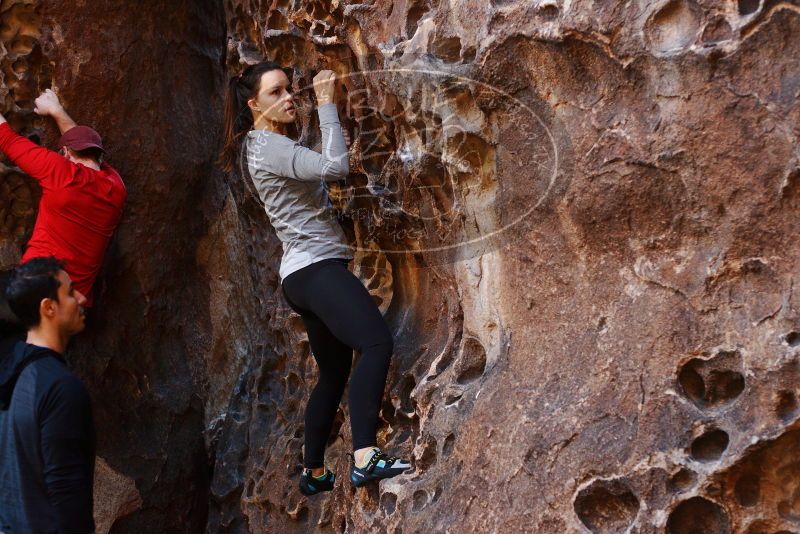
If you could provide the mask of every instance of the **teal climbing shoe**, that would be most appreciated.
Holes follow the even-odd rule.
[[[365,466],[361,467],[356,467],[354,457],[350,475],[350,479],[353,486],[359,487],[370,481],[382,479],[391,478],[400,474],[411,467],[409,463],[398,458],[387,455],[375,447],[372,455]]]
[[[299,481],[299,487],[302,494],[309,496],[314,495],[321,492],[330,491],[334,488],[335,476],[331,471],[326,468],[324,475],[320,478],[313,476],[311,468],[304,468]]]

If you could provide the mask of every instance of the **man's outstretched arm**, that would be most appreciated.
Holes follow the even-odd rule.
[[[17,135],[7,123],[6,119],[0,113],[0,151],[8,156],[16,166],[35,179],[44,187],[57,187],[69,178],[70,162],[65,158],[55,152],[46,149],[34,143],[25,137]]]
[[[57,125],[61,134],[78,125],[66,112],[60,102],[57,95],[50,89],[48,89],[35,100],[35,105],[34,112],[41,116],[49,116],[53,118]]]

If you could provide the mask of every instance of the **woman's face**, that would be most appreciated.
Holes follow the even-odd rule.
[[[284,71],[277,69],[266,72],[262,76],[259,91],[256,97],[249,100],[248,102],[257,123],[260,118],[273,122],[285,124],[294,122],[296,111],[292,99],[290,82]]]

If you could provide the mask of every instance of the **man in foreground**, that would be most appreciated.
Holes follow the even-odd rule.
[[[27,330],[27,341],[17,343],[10,357],[0,362],[0,534],[55,533],[86,534],[94,532],[92,488],[95,452],[95,436],[89,395],[81,381],[67,368],[64,355],[69,339],[84,328],[83,306],[87,300],[74,286],[62,263],[53,258],[33,258],[17,268],[6,290],[6,297],[12,310]]]

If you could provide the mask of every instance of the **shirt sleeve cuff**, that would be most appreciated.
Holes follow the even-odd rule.
[[[320,121],[320,125],[340,124],[337,108],[335,103],[329,102],[318,107],[318,113]]]

